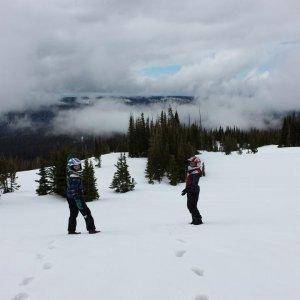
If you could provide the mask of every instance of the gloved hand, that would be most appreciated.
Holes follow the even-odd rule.
[[[181,195],[183,196],[187,193],[187,189],[183,189],[185,190],[182,190]]]

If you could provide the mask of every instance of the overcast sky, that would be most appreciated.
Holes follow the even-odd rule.
[[[57,94],[68,93],[72,94],[93,92],[120,95],[164,94],[196,96],[203,112],[214,112],[214,119],[235,116],[241,118],[246,114],[255,114],[262,111],[274,111],[300,108],[300,0],[154,0],[149,1],[125,0],[34,0],[0,0],[0,112],[26,105],[37,105],[57,100]]]

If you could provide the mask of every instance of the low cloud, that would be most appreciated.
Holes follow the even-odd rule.
[[[185,123],[194,123],[201,124],[208,128],[214,128],[220,126],[239,126],[245,129],[252,127],[263,128],[267,126],[278,126],[280,120],[267,112],[257,110],[256,106],[249,103],[249,99],[244,99],[244,103],[248,102],[247,107],[243,105],[237,106],[235,99],[213,98],[204,104],[200,101],[196,99],[193,103],[184,104],[174,102],[158,103],[146,105],[129,105],[114,98],[104,98],[93,104],[84,108],[60,111],[52,123],[55,134],[82,134],[107,135],[115,133],[126,133],[128,129],[129,117],[132,116],[137,117],[144,113],[145,117],[150,119],[155,120],[159,117],[162,110],[167,111],[169,107],[178,112],[181,121]],[[229,106],[230,102],[235,104]]]
[[[168,104],[164,105],[158,103],[150,105],[129,105],[124,102],[120,102],[120,99],[116,98],[102,98],[93,104],[84,108],[60,111],[52,123],[55,131],[55,133],[79,133],[102,134],[123,133],[127,132],[130,115],[137,117],[144,113],[145,117],[156,119],[162,110],[169,106]]]
[[[16,117],[12,120],[10,121],[6,121],[8,122],[8,126],[10,129],[17,130],[22,129],[20,130],[27,129],[35,129],[35,127],[31,119],[27,116],[23,116],[25,117]]]
[[[115,100],[111,99],[101,99],[101,102],[85,108],[64,111],[60,111],[54,120],[53,125],[56,133],[73,133],[108,134],[119,132],[126,132],[130,113],[129,107],[123,103],[119,103]]]

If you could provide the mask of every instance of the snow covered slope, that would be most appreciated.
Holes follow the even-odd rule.
[[[71,299],[146,300],[151,299],[176,300],[227,299],[231,300],[266,299],[299,299],[300,254],[300,148],[278,149],[274,146],[259,148],[259,153],[255,155],[236,155],[226,156],[220,153],[202,153],[201,158],[206,162],[207,176],[201,180],[201,191],[199,205],[205,224],[197,227],[188,224],[190,217],[186,208],[186,199],[179,194],[184,185],[172,187],[164,183],[152,185],[147,184],[144,178],[145,159],[129,159],[130,171],[138,183],[135,191],[120,195],[113,193],[109,188],[118,154],[103,155],[103,167],[97,171],[101,200],[89,204],[98,227],[103,231],[97,235],[67,236],[66,231],[68,209],[66,201],[54,196],[35,196],[35,185],[36,171],[20,172],[18,178],[23,187],[16,193],[4,195],[0,200],[0,299],[67,300]],[[85,233],[84,221],[78,216],[78,229]]]

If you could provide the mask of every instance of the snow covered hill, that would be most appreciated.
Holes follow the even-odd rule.
[[[66,231],[68,208],[65,200],[52,196],[38,197],[35,192],[36,171],[22,172],[18,174],[22,188],[16,193],[3,195],[0,202],[0,299],[69,300],[95,299],[112,300],[161,300],[195,300],[214,299],[227,300],[270,299],[300,299],[300,293],[300,237],[300,148],[279,149],[274,146],[259,148],[259,153],[255,155],[226,155],[219,153],[203,153],[200,158],[206,162],[207,176],[201,179],[201,189],[199,205],[205,224],[198,226],[189,225],[190,217],[186,208],[186,199],[180,196],[183,185],[173,187],[164,183],[152,185],[147,184],[144,177],[145,159],[128,159],[131,173],[137,182],[136,190],[126,194],[115,194],[109,188],[118,154],[110,154],[103,156],[101,169],[96,169],[101,199],[89,204],[98,227],[103,231],[97,235],[67,236]],[[78,216],[78,229],[86,233],[83,218]]]

